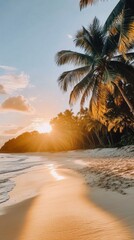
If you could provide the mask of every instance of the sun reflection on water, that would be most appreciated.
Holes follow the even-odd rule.
[[[54,166],[54,164],[51,164],[47,165],[49,169],[52,176],[58,181],[65,179],[65,177],[60,175],[56,172],[56,170]]]

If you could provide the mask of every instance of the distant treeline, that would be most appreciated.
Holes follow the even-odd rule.
[[[47,134],[48,133],[41,134],[36,131],[30,132],[26,132],[17,137],[10,140],[3,145],[0,152],[8,152],[12,153],[25,152],[50,152],[65,151],[77,149],[91,149],[101,147],[112,147],[125,145],[130,144],[134,144],[134,139],[133,128],[124,125],[124,130],[123,128],[121,133],[118,128],[115,133],[114,129],[108,131],[107,127],[98,121],[92,119],[89,115],[89,111],[86,109],[76,115],[71,111],[67,110],[63,113],[59,113],[55,118],[51,120],[52,129],[53,129],[51,133]]]

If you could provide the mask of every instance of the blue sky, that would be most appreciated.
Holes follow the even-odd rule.
[[[24,131],[34,129],[35,123],[39,122],[48,121],[58,113],[69,107],[68,103],[69,93],[63,94],[60,90],[57,83],[57,78],[64,70],[68,69],[68,66],[60,67],[56,66],[54,59],[56,52],[65,49],[74,50],[73,40],[72,38],[81,27],[90,24],[96,15],[100,20],[103,23],[117,2],[116,0],[101,2],[87,8],[80,12],[78,0],[25,0],[21,1],[15,0],[8,0],[4,1],[0,0],[0,83],[0,122],[1,144],[7,139],[12,137]],[[74,111],[78,111],[78,105],[75,105]]]

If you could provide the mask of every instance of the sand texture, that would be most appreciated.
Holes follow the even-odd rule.
[[[90,199],[90,193],[80,176],[72,170],[64,169],[56,170],[52,164],[46,168],[35,168],[28,173],[21,175],[16,178],[16,186],[11,194],[10,203],[14,204],[6,208],[6,213],[2,216],[0,216],[0,239],[3,240],[86,240],[90,239],[95,240],[132,240],[133,238],[132,234],[127,226],[123,221],[96,204]],[[19,195],[21,195],[21,199],[25,199],[26,193],[28,194],[32,190],[33,197],[19,203]]]

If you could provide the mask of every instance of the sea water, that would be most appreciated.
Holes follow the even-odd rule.
[[[18,175],[22,174],[25,172],[30,168],[36,166],[41,165],[45,163],[45,158],[38,157],[34,156],[30,156],[14,154],[0,154],[0,203],[6,202],[9,198],[9,192],[14,188],[15,184],[14,179],[12,179]]]

